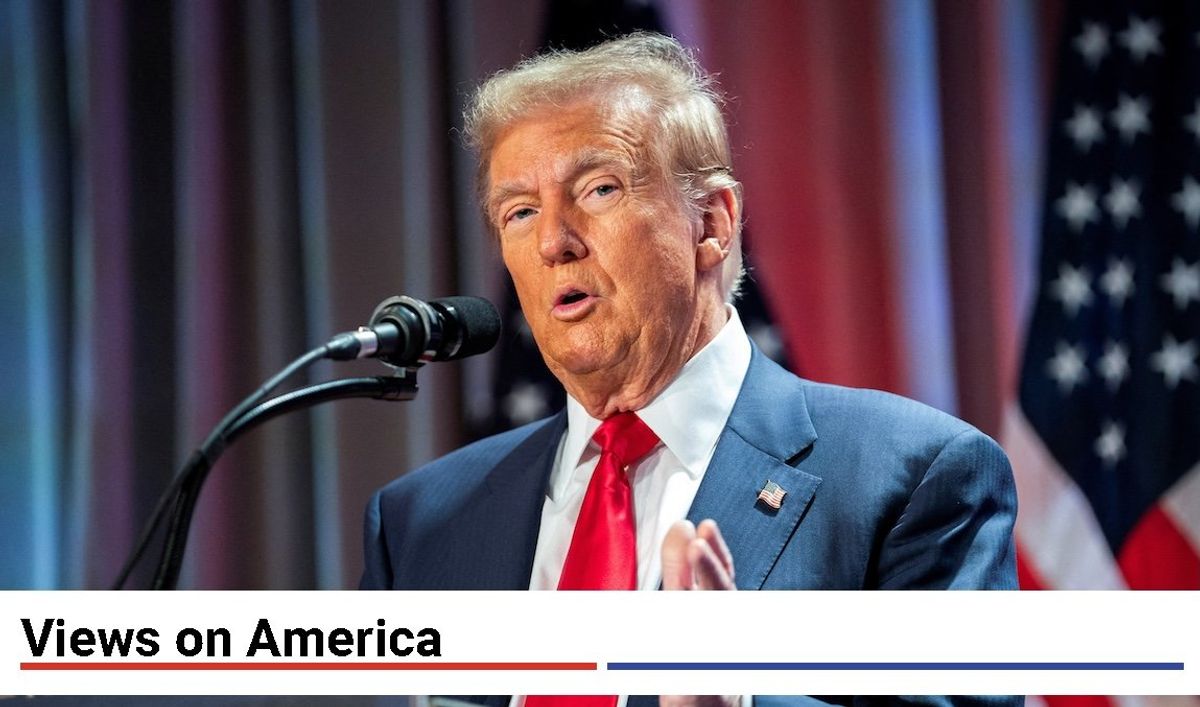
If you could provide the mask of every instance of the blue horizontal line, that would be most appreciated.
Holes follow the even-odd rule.
[[[1184,671],[1184,662],[611,662],[607,664],[607,670],[731,670],[851,671],[879,671],[883,670],[906,671],[1086,671]]]

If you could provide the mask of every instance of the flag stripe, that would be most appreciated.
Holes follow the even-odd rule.
[[[1019,408],[1010,405],[1005,414],[1001,438],[1013,465],[1020,505],[1015,534],[1023,552],[1023,560],[1045,588],[1066,589],[1122,589],[1125,584],[1085,497],[1048,451]]]
[[[1163,502],[1164,512],[1187,540],[1193,553],[1200,556],[1200,464],[1198,464],[1166,494]]]
[[[1112,707],[1112,703],[1108,697],[1102,696],[1060,696],[1047,696],[1042,698],[1048,707]]]
[[[1160,504],[1150,510],[1134,530],[1121,552],[1120,565],[1130,587],[1134,589],[1157,590],[1200,590],[1200,557],[1165,510]]]
[[[1019,541],[1017,543],[1017,565],[1018,581],[1019,587],[1023,590],[1032,591],[1049,589],[1045,581],[1038,577],[1035,571],[1025,556],[1025,549]]]

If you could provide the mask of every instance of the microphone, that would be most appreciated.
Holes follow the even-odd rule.
[[[375,308],[368,325],[357,330],[336,335],[327,344],[327,359],[344,360],[376,358],[393,367],[402,368],[420,366],[427,362],[454,360],[486,352],[498,342],[502,320],[494,305],[486,299],[468,296],[456,296],[437,299],[426,302],[407,296],[393,296],[383,301]]]

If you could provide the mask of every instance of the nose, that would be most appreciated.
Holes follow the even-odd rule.
[[[545,205],[538,221],[538,236],[539,252],[545,264],[551,266],[575,261],[587,256],[588,251],[575,222],[569,210],[555,206]]]

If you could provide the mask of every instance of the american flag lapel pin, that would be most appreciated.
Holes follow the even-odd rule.
[[[757,499],[774,509],[779,509],[787,492],[775,482],[768,480],[758,494]]]

